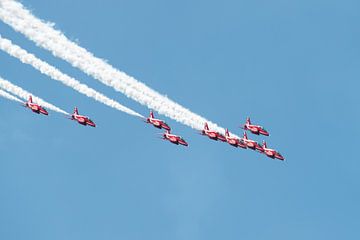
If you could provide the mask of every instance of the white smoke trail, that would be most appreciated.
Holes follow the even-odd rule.
[[[19,87],[4,79],[0,77],[0,88],[1,88],[25,100],[27,100],[31,95],[34,101],[34,102],[48,109],[67,115],[69,115],[67,112],[49,103],[38,97],[33,95],[32,93],[28,92],[20,87]]]
[[[117,91],[121,92],[130,98],[175,120],[200,131],[206,121],[211,128],[220,132],[224,132],[224,129],[185,108],[155,91],[128,75],[114,68],[103,60],[96,57],[85,49],[79,46],[65,37],[61,32],[54,29],[52,23],[46,23],[35,17],[28,10],[24,8],[22,4],[15,1],[4,0],[0,0],[0,19],[17,31],[23,34],[28,38],[33,41],[39,46],[52,52],[54,56],[59,57],[68,62],[73,66],[80,69],[87,74],[107,85],[112,87]]]
[[[12,43],[10,40],[2,38],[0,34],[0,49],[4,51],[10,55],[17,58],[24,63],[29,64],[42,73],[48,76],[54,80],[57,80],[83,94],[116,109],[129,114],[135,116],[143,118],[143,116],[126,107],[115,101],[98,92],[84,84],[82,84],[78,81],[65,74],[64,74],[54,67],[43,61],[39,59],[32,54],[28,53],[27,51]]]
[[[21,103],[22,101],[16,97],[6,92],[1,89],[0,90],[0,96],[1,96],[10,100],[17,101],[15,102],[19,102]]]

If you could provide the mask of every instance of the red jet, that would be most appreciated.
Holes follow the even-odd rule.
[[[46,109],[39,105],[35,103],[33,103],[32,99],[32,95],[31,97],[30,95],[28,101],[24,103],[24,106],[32,110],[34,113],[48,115],[48,113]]]
[[[247,148],[247,147],[242,140],[235,137],[231,137],[229,133],[228,129],[226,129],[225,134],[226,142],[230,144],[231,146],[245,148],[243,149]]]
[[[263,134],[261,135],[269,136],[269,134],[262,126],[256,125],[251,124],[251,121],[249,117],[246,120],[245,126],[244,124],[241,128],[242,128],[242,129],[251,131],[252,133],[258,135]]]
[[[262,148],[256,141],[248,139],[247,134],[245,131],[242,139],[242,140],[247,147],[253,150],[257,150],[256,149],[260,151]]]
[[[262,147],[259,151],[262,153],[263,153],[267,156],[273,159],[275,158],[283,161],[285,159],[280,153],[273,149],[267,148],[267,145],[265,141],[263,141]]]
[[[86,116],[79,115],[78,110],[77,106],[76,108],[75,106],[74,112],[71,116],[70,120],[75,120],[80,124],[85,126],[88,125],[92,127],[96,127],[95,123],[88,117]]]
[[[150,115],[146,120],[146,122],[151,124],[155,127],[160,129],[164,129],[168,131],[172,130],[171,129],[166,123],[165,121],[159,119],[155,119],[154,116],[153,111],[150,111]]]
[[[202,135],[206,135],[207,136],[211,139],[216,141],[221,140],[219,141],[225,142],[227,141],[225,136],[224,136],[218,132],[211,130],[210,131],[208,125],[206,122],[204,128],[201,132]]]
[[[171,134],[169,130],[168,130],[164,133],[163,134],[163,139],[166,140],[167,140],[174,144],[179,145],[179,144],[181,145],[188,146],[188,144],[182,137],[177,135]]]

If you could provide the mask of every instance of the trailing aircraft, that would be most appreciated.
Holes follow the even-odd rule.
[[[188,143],[180,136],[173,134],[171,134],[169,130],[166,130],[166,132],[162,134],[162,139],[166,140],[174,144],[179,145],[179,144],[184,146],[188,146]]]
[[[227,141],[225,136],[221,134],[220,133],[213,130],[210,130],[208,125],[209,124],[205,123],[204,128],[201,132],[201,134],[207,136],[211,139],[216,141],[221,140],[219,141],[225,142]]]
[[[225,136],[227,143],[231,145],[231,146],[244,148],[245,149],[247,148],[246,144],[240,139],[235,137],[231,137],[229,133],[228,129],[226,129],[225,134]]]
[[[35,113],[39,114],[48,115],[48,114],[47,110],[38,104],[34,103],[32,99],[32,96],[29,96],[29,98],[27,102],[25,102],[23,106],[28,108],[32,110]]]
[[[243,142],[247,147],[248,148],[252,149],[253,150],[257,150],[255,149],[259,150],[262,149],[260,145],[255,141],[250,139],[249,140],[246,132],[244,132],[242,140]]]
[[[79,115],[78,109],[79,108],[75,107],[73,114],[72,114],[70,119],[73,120],[77,121],[80,124],[85,126],[87,125],[92,127],[96,127],[95,123],[88,117],[87,116]]]

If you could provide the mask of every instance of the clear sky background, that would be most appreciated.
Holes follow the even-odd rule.
[[[69,111],[77,104],[81,113],[89,115],[98,124],[97,128],[83,127],[51,111],[49,117],[37,115],[13,102],[0,98],[0,239],[13,240],[146,239],[163,240],[224,239],[275,240],[330,239],[360,239],[359,137],[360,131],[359,95],[360,59],[360,2],[356,0],[278,0],[271,1],[215,0],[152,1],[138,0],[64,0],[58,1],[30,0],[22,2],[39,17],[51,21],[70,38],[116,67],[195,112],[237,133],[242,133],[238,126],[249,116],[270,131],[269,146],[278,149],[286,158],[285,162],[270,159],[253,151],[233,148],[223,143],[218,143],[196,134],[194,130],[165,118],[170,125],[189,142],[190,148],[179,147],[158,139],[156,135],[160,131],[132,117],[94,101],[53,80],[0,51],[0,76]],[[74,77],[143,114],[148,114],[148,109],[103,85],[40,48],[1,22],[0,34]],[[250,136],[259,142],[266,137]]]

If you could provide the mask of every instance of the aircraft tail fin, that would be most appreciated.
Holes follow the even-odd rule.
[[[244,139],[248,139],[247,133],[244,131],[243,137]]]
[[[206,123],[205,122],[204,128],[205,130],[209,130],[208,124]]]
[[[229,137],[229,132],[227,128],[226,127],[225,136]]]
[[[150,118],[154,118],[154,114],[153,111],[150,111]]]
[[[267,148],[267,144],[265,140],[263,142],[263,148]]]
[[[74,109],[74,114],[78,115],[79,113],[78,112],[78,108],[76,106]]]
[[[32,96],[30,95],[28,99],[28,102],[30,103],[34,102],[32,100]]]
[[[246,122],[246,124],[251,124],[251,122],[250,117],[247,117]]]

